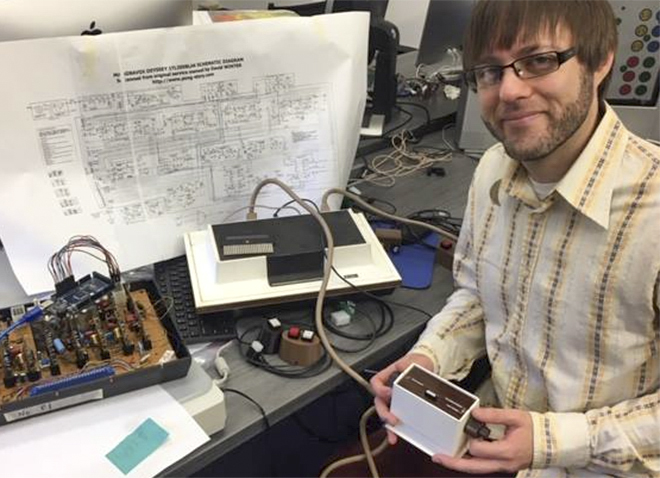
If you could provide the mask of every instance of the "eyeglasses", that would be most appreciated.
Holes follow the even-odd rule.
[[[486,89],[498,85],[502,80],[505,69],[511,67],[515,73],[519,78],[526,79],[538,77],[546,75],[558,70],[561,65],[576,55],[576,51],[573,47],[560,52],[553,51],[534,54],[520,58],[506,65],[486,65],[476,67],[465,72],[464,77],[468,86],[475,92],[479,89]]]

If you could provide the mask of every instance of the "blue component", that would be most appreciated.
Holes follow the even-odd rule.
[[[115,374],[114,368],[108,365],[103,367],[96,368],[79,374],[68,376],[56,381],[36,386],[30,389],[29,396],[35,396],[50,392],[64,389],[73,386],[91,382],[98,379],[111,376]]]
[[[45,357],[41,359],[40,363],[42,368],[45,368],[50,366],[50,359],[46,357]]]
[[[23,316],[20,321],[26,323],[31,322],[43,316],[43,310],[39,307],[33,307],[33,308],[27,311]]]
[[[66,350],[66,348],[60,338],[56,338],[53,340],[53,344],[58,354],[63,354]]]
[[[115,340],[114,336],[112,332],[106,332],[105,336],[105,340],[110,343],[114,343],[115,341]]]
[[[37,306],[38,307],[34,307],[25,313],[20,319],[0,333],[0,340],[1,340],[8,336],[12,332],[16,329],[24,325],[42,317],[43,315],[43,309]]]

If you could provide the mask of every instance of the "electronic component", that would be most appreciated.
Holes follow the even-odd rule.
[[[254,234],[252,235],[247,235],[227,236],[223,238],[221,243],[222,251],[225,256],[242,256],[270,254],[274,252],[274,246],[271,236],[264,234]]]
[[[278,352],[281,340],[282,326],[281,322],[276,318],[269,318],[262,328],[258,337],[258,341],[262,343],[264,347],[263,353],[268,354],[274,354]]]
[[[446,238],[438,243],[436,258],[438,263],[439,263],[446,268],[451,271],[453,266],[453,260],[456,244],[453,240]]]
[[[111,280],[97,273],[93,273],[92,275],[86,276],[76,283],[73,277],[69,276],[66,280],[67,281],[65,291],[60,295],[58,295],[54,303],[51,307],[55,310],[59,311],[69,309],[78,309],[102,296],[113,289],[114,285]],[[62,282],[59,282],[60,290]]]
[[[74,375],[69,376],[41,385],[37,385],[31,389],[30,388],[29,396],[34,396],[53,391],[61,390],[71,386],[90,382],[99,378],[111,376],[115,374],[114,368],[110,366],[104,366],[89,371]]]
[[[297,216],[290,216],[212,225],[206,229],[185,234],[184,240],[196,313],[225,311],[284,302],[292,302],[315,297],[318,293],[324,271],[324,240],[316,220],[309,214]],[[364,290],[390,290],[400,284],[401,278],[363,214],[344,210],[321,213],[333,236],[335,247],[333,265],[339,275]],[[269,236],[274,252],[260,255],[226,255],[224,246],[227,238],[250,235]],[[327,286],[327,296],[334,296],[353,293],[353,289],[333,274]]]
[[[311,330],[301,330],[297,327],[292,327],[287,331],[282,331],[279,352],[279,357],[284,361],[292,365],[307,366],[314,364],[322,357],[323,351],[319,337]]]
[[[160,300],[152,282],[138,282],[128,285],[94,273],[76,282],[71,275],[58,282],[57,291],[49,300],[1,311],[0,316],[7,317],[13,313],[12,320],[0,322],[0,371],[2,378],[0,389],[0,425],[55,409],[56,400],[66,399],[66,407],[89,400],[87,391],[100,390],[105,397],[180,377],[186,374],[190,361],[190,355],[177,336],[168,316],[163,315],[167,307]],[[170,352],[171,358],[160,364],[160,360]]]
[[[236,337],[236,324],[237,316],[236,311],[230,311],[210,313],[199,316],[195,311],[193,296],[188,269],[188,264],[185,255],[176,258],[154,264],[154,279],[162,296],[176,298],[170,310],[173,322],[177,330],[177,334],[182,337],[183,341],[188,345],[200,342],[223,341],[232,339]]]
[[[313,331],[309,330],[304,330],[301,335],[301,339],[306,342],[312,342],[315,335]]]
[[[253,361],[257,361],[260,360],[264,349],[263,344],[257,340],[254,340],[250,345],[250,347],[247,352],[247,358]]]
[[[488,438],[490,431],[485,425],[473,419],[470,414],[473,409],[479,406],[479,398],[416,364],[412,364],[400,375],[392,383],[392,398],[390,410],[400,421],[395,425],[386,425],[387,428],[429,455],[441,453],[453,456],[460,456],[466,452],[468,435]]]

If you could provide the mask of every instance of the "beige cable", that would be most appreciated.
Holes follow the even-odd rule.
[[[387,437],[375,448],[371,450],[368,442],[368,438],[366,432],[366,424],[367,420],[375,411],[375,407],[372,406],[364,412],[360,420],[360,425],[359,429],[360,433],[360,440],[365,452],[364,454],[360,454],[336,460],[324,468],[319,477],[320,478],[327,478],[332,472],[341,467],[362,461],[367,458],[372,475],[377,477],[377,470],[375,471],[376,475],[374,475],[374,471],[371,467],[372,462],[375,469],[375,464],[373,461],[373,457],[378,456],[388,445]]]
[[[404,177],[427,168],[437,163],[451,161],[452,158],[451,149],[446,153],[435,157],[426,153],[410,150],[407,145],[409,138],[409,132],[405,130],[391,137],[391,144],[393,149],[390,153],[377,155],[371,159],[369,168],[372,172],[360,179],[355,180],[350,183],[351,186],[367,182],[384,187],[392,187],[396,182],[397,178]],[[387,168],[389,162],[394,163]]]
[[[450,232],[431,224],[394,215],[381,210],[369,204],[357,195],[342,189],[336,188],[331,188],[326,191],[322,197],[321,210],[322,212],[329,211],[328,198],[331,194],[340,194],[350,199],[361,206],[362,208],[379,216],[399,222],[410,225],[423,227],[437,233],[446,238],[453,240],[454,242],[458,240],[458,236]]]
[[[326,222],[323,218],[320,213],[303,201],[288,185],[277,179],[273,178],[269,178],[260,182],[254,190],[250,199],[248,214],[248,219],[255,218],[254,208],[258,194],[263,187],[269,184],[276,185],[286,192],[289,196],[312,215],[322,227],[326,242],[327,254],[322,281],[320,286],[315,308],[315,323],[319,337],[325,349],[332,359],[339,367],[373,395],[373,391],[368,381],[366,380],[357,373],[337,355],[327,337],[323,323],[323,305],[332,268],[334,253],[334,242],[332,234]]]
[[[319,337],[325,349],[335,363],[346,373],[373,395],[373,390],[370,384],[337,355],[327,337],[323,323],[323,305],[332,269],[334,254],[334,240],[328,225],[320,213],[305,202],[286,184],[275,178],[269,178],[260,182],[254,190],[251,196],[247,215],[247,219],[256,219],[255,209],[257,196],[263,187],[269,184],[277,185],[297,203],[313,216],[322,228],[326,241],[327,253],[323,276],[315,308],[315,323]],[[375,411],[375,407],[372,406],[364,412],[360,420],[360,440],[365,453],[363,454],[338,460],[332,463],[321,472],[321,478],[326,478],[331,472],[340,467],[366,459],[373,478],[379,478],[378,472],[374,458],[387,447],[387,437],[372,451],[369,444],[366,429],[366,423],[368,419]],[[327,203],[328,197],[332,194],[341,194],[354,201],[368,211],[383,217],[407,224],[421,226],[438,233],[442,236],[457,241],[457,236],[438,227],[423,222],[400,217],[386,212],[372,206],[364,201],[356,195],[338,188],[331,188],[325,192],[322,198],[322,211],[328,211],[329,207]]]

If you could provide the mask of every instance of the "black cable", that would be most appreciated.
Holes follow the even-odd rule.
[[[456,235],[460,235],[463,218],[452,216],[448,211],[441,209],[427,209],[414,212],[406,216],[409,219],[427,223],[443,229]],[[403,244],[419,244],[437,251],[437,245],[426,243],[426,240],[433,232],[426,229],[421,226],[413,226],[393,220],[377,218],[373,218],[369,221],[400,228],[403,233]]]
[[[235,389],[227,387],[221,387],[222,391],[236,394],[248,400],[258,408],[262,416],[262,418],[265,424],[265,431],[269,433],[271,426],[264,408],[254,399],[245,393]],[[270,472],[272,476],[278,476],[276,465],[275,456],[272,445],[270,441],[270,435],[266,433],[265,437],[266,445],[269,451],[268,456],[269,456]]]
[[[378,203],[386,205],[390,207],[390,211],[386,211],[384,212],[388,212],[393,215],[397,214],[397,209],[395,205],[393,203],[371,196],[364,196],[363,194],[362,198],[369,204]],[[381,209],[383,208],[378,208]]]
[[[365,350],[369,348],[375,341],[377,337],[377,328],[375,323],[371,317],[367,314],[365,314],[372,328],[372,332],[368,337],[359,339],[355,339],[352,337],[347,336],[348,334],[343,333],[335,328],[331,324],[326,321],[325,316],[323,322],[325,328],[330,331],[346,338],[350,338],[356,340],[367,340],[367,343],[364,345],[356,348],[350,349],[333,344],[331,345],[335,350],[346,353],[357,353]]]
[[[255,330],[259,330],[261,329],[261,325],[255,325],[246,329],[246,330],[239,334],[237,332],[237,340],[239,344],[246,345],[250,346],[252,342],[247,342],[243,341],[243,338],[249,333]]]
[[[431,116],[429,110],[424,105],[416,103],[409,102],[405,102],[397,101],[397,105],[413,106],[419,108],[423,109],[425,113],[427,119],[426,123],[428,126],[431,122]]]
[[[353,289],[360,293],[377,301],[405,308],[421,313],[430,319],[434,316],[424,310],[411,305],[405,304],[390,300],[387,300],[373,294],[355,285],[346,279],[331,265],[331,268],[337,277],[348,285]],[[326,247],[325,238],[322,234],[321,238],[324,248]],[[328,259],[324,252],[324,256]]]
[[[319,375],[329,369],[332,365],[332,361],[327,353],[324,353],[320,359],[312,365],[305,367],[290,365],[275,365],[268,362],[266,358],[262,355],[260,360],[247,359],[248,362],[270,373],[287,378],[300,379],[313,377]]]
[[[383,132],[381,136],[383,137],[387,137],[391,132],[404,127],[405,126],[411,121],[414,116],[414,115],[396,105],[394,107],[401,112],[408,116],[401,124],[397,125],[394,126],[387,130]]]
[[[433,315],[420,308],[415,307],[410,305],[401,303],[391,300],[387,300],[373,294],[356,286],[346,279],[332,266],[332,270],[341,280],[347,284],[352,288],[358,292],[371,298],[377,301],[409,309],[420,313],[424,315],[430,319]]]
[[[271,426],[267,417],[267,415],[263,407],[254,399],[245,393],[238,390],[226,387],[222,387],[221,390],[224,392],[228,392],[236,394],[244,398],[254,404],[259,410],[261,414],[266,427],[266,430],[270,430]]]
[[[452,216],[448,211],[441,209],[426,209],[411,213],[406,217],[409,219],[416,220],[422,222],[428,223],[447,230],[457,235],[460,234],[463,218]]]
[[[381,302],[375,301],[379,306],[381,310],[381,320],[379,325],[375,330],[375,337],[381,337],[390,331],[394,322],[394,315],[392,310],[388,305]],[[373,334],[366,335],[362,334],[352,334],[336,327],[324,317],[324,322],[326,329],[330,331],[334,334],[344,338],[360,341],[368,340],[371,341]],[[357,312],[363,315],[368,315],[363,311],[356,308],[356,312]]]
[[[275,211],[273,214],[273,217],[278,217],[278,215],[280,211],[296,201],[296,200],[291,199],[293,200],[288,201],[282,205],[277,209]],[[302,201],[312,204],[317,211],[320,212],[319,208],[318,207],[315,202],[311,200],[306,198],[302,198]]]
[[[332,444],[338,444],[343,443],[350,438],[357,436],[358,429],[356,427],[355,432],[343,437],[339,438],[331,438],[323,436],[313,430],[307,425],[306,425],[298,415],[294,413],[292,416],[295,422],[303,431],[316,440],[321,443]]]
[[[360,198],[369,204],[380,203],[388,206],[390,211],[384,210],[390,214],[396,215],[397,211],[396,205],[388,201],[378,198],[371,196],[367,196],[361,193]],[[362,212],[367,218],[367,219],[379,217],[368,211],[362,208],[359,204],[355,203],[351,203],[350,208],[358,212]],[[383,209],[382,207],[378,209]]]
[[[321,358],[314,363],[308,366],[299,366],[287,364],[278,365],[270,363],[264,355],[260,355],[258,359],[248,357],[244,347],[252,343],[244,341],[244,337],[251,332],[256,330],[260,330],[262,326],[258,325],[246,329],[238,338],[238,346],[239,352],[246,362],[275,375],[290,378],[309,378],[320,374],[329,369],[332,363],[328,354],[323,349],[323,354]]]

